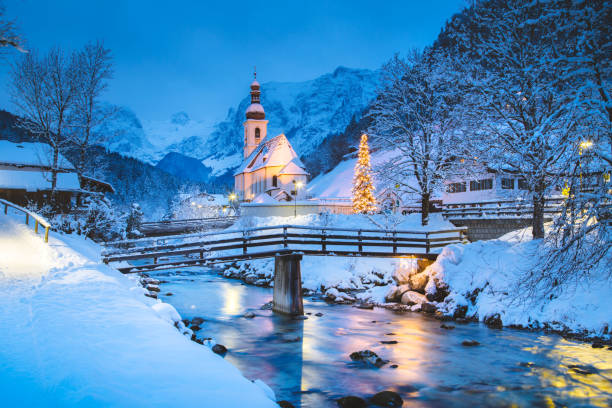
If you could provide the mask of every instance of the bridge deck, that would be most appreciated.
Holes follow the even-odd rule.
[[[124,248],[123,250],[107,251],[104,255],[105,263],[135,261],[148,259],[153,261],[140,265],[121,266],[117,269],[124,273],[132,273],[144,271],[203,265],[269,257],[289,253],[319,256],[392,257],[417,257],[429,259],[435,259],[440,248],[450,244],[465,242],[465,228],[437,231],[363,230],[282,225],[278,226],[219,232],[192,237],[193,242],[182,242],[170,243],[165,240],[136,240],[120,241],[107,244],[110,248]],[[177,236],[170,240],[179,240]]]

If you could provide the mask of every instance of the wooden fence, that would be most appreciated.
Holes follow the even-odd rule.
[[[4,214],[8,214],[8,209],[12,208],[25,215],[25,222],[28,226],[31,217],[34,221],[34,231],[38,235],[39,225],[43,226],[45,232],[44,237],[44,242],[48,242],[48,238],[49,232],[51,225],[46,219],[35,213],[18,205],[3,199],[0,199],[0,205],[4,205]]]
[[[500,200],[498,201],[477,202],[467,203],[444,204],[443,209],[443,216],[448,219],[475,218],[516,218],[531,217],[533,214],[533,203],[529,200]],[[563,202],[565,198],[548,198],[545,200],[544,215],[558,214],[560,210],[560,206]]]

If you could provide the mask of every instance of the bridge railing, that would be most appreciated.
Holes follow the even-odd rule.
[[[529,200],[499,200],[497,201],[475,202],[460,203],[444,204],[442,213],[446,219],[470,218],[519,218],[532,216],[533,212],[533,203]],[[556,214],[560,212],[560,206],[565,199],[562,197],[552,197],[545,199],[544,214]]]
[[[438,249],[450,244],[465,242],[466,238],[467,228],[431,231],[387,230],[280,225],[238,230],[230,230],[200,235],[192,241],[175,243],[157,242],[147,245],[152,240],[135,240],[119,241],[107,244],[107,248],[103,255],[105,262],[131,261],[143,259],[152,259],[155,265],[160,258],[181,257],[195,257],[200,260],[209,262],[272,256],[279,251],[290,251],[313,255],[378,256],[384,257],[419,254],[426,256],[436,254]],[[177,261],[182,264],[186,262]]]
[[[11,202],[0,198],[0,203],[4,208],[4,214],[8,216],[8,209],[11,208],[25,215],[25,222],[28,226],[30,218],[34,221],[34,231],[38,235],[39,225],[43,227],[45,232],[44,237],[44,242],[48,242],[48,238],[49,232],[51,225],[46,219],[39,215],[29,210]]]

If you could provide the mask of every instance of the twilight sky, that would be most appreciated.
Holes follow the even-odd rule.
[[[412,47],[424,47],[435,39],[446,19],[463,8],[464,0],[315,1],[252,1],[224,0],[217,1],[99,0],[4,0],[8,17],[16,19],[28,47],[43,50],[55,45],[76,49],[90,40],[102,39],[113,52],[115,73],[105,99],[113,103],[130,107],[143,119],[165,120],[174,112],[185,111],[193,118],[211,122],[224,118],[229,107],[235,106],[248,92],[255,64],[260,82],[308,80],[332,71],[338,66],[376,69],[396,52],[404,53]],[[7,92],[7,63],[0,64],[0,107],[12,111]]]

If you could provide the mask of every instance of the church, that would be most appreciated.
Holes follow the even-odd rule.
[[[273,137],[267,137],[267,123],[264,109],[260,101],[260,85],[255,77],[251,85],[251,103],[246,111],[246,120],[243,124],[244,132],[243,162],[234,174],[235,182],[235,192],[239,201],[243,202],[264,203],[271,203],[281,201],[292,201],[303,195],[309,174],[285,135],[281,134]]]

